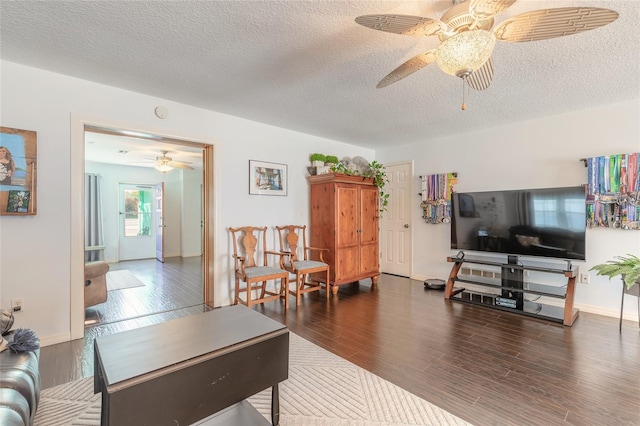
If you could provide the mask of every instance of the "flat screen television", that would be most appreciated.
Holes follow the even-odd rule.
[[[556,258],[585,260],[586,220],[585,187],[571,187],[473,192],[453,192],[452,197],[452,206],[451,249],[463,250]]]

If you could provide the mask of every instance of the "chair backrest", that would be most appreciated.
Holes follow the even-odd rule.
[[[276,226],[279,235],[280,247],[280,251],[288,251],[292,253],[292,261],[299,260],[307,260],[306,239],[306,225],[287,225],[283,226]]]
[[[230,227],[229,230],[232,234],[234,255],[245,257],[245,267],[266,266],[267,255],[266,250],[266,233],[267,227],[260,227],[247,226],[243,227],[235,228]],[[259,266],[256,260],[261,253],[262,257],[262,264]],[[237,271],[239,268],[239,262],[237,258],[235,260]]]

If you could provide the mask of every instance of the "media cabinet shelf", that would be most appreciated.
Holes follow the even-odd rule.
[[[507,290],[519,293],[533,294],[537,295],[564,299],[566,296],[566,286],[551,286],[542,284],[532,283],[533,282],[526,283],[526,288],[520,289],[502,285],[495,283],[495,279],[488,278],[474,277],[469,278],[465,277],[462,278],[458,277],[453,279],[455,283],[464,283],[488,287],[498,290]]]
[[[562,323],[566,326],[571,326],[575,321],[579,313],[578,309],[573,307],[574,302],[575,282],[579,270],[568,263],[566,266],[558,265],[534,264],[527,265],[512,263],[505,263],[491,259],[463,256],[465,257],[448,257],[447,261],[454,264],[445,287],[445,299],[453,300],[544,319]],[[464,263],[500,267],[502,272],[500,279],[475,276],[457,276]],[[567,284],[562,286],[555,286],[523,281],[524,271],[533,271],[543,273],[560,274],[567,278]],[[526,295],[533,295],[564,299],[564,307],[553,306],[539,302],[526,299]],[[483,293],[477,291],[467,292],[465,288],[455,286],[463,284],[469,284],[486,288],[493,292]],[[516,304],[515,307],[496,304],[499,299],[504,302]]]

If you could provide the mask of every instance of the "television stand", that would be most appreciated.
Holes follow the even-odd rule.
[[[452,256],[447,258],[453,265],[445,287],[445,299],[478,305],[561,323],[567,326],[572,326],[578,316],[579,312],[574,306],[575,282],[579,270],[568,262],[566,266],[557,264],[525,265],[521,264],[516,256],[509,256],[507,264],[498,260],[480,257],[458,256]],[[525,271],[534,271],[540,273],[561,274],[567,278],[567,284],[563,286],[555,286],[530,282],[525,284],[524,279]],[[493,272],[482,276],[470,275],[459,276],[460,269],[464,263],[470,264],[483,265],[500,268],[500,276]],[[525,294],[530,294],[560,299],[564,299],[564,308],[525,299]],[[487,289],[487,293],[466,288],[455,287],[457,283],[469,284]]]

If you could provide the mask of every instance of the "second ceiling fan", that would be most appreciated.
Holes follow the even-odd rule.
[[[189,166],[190,162],[174,161],[171,157],[167,157],[168,151],[161,151],[162,155],[156,157],[154,166],[158,171],[166,172],[172,170],[173,168],[177,168],[189,170],[194,170],[194,167]]]

